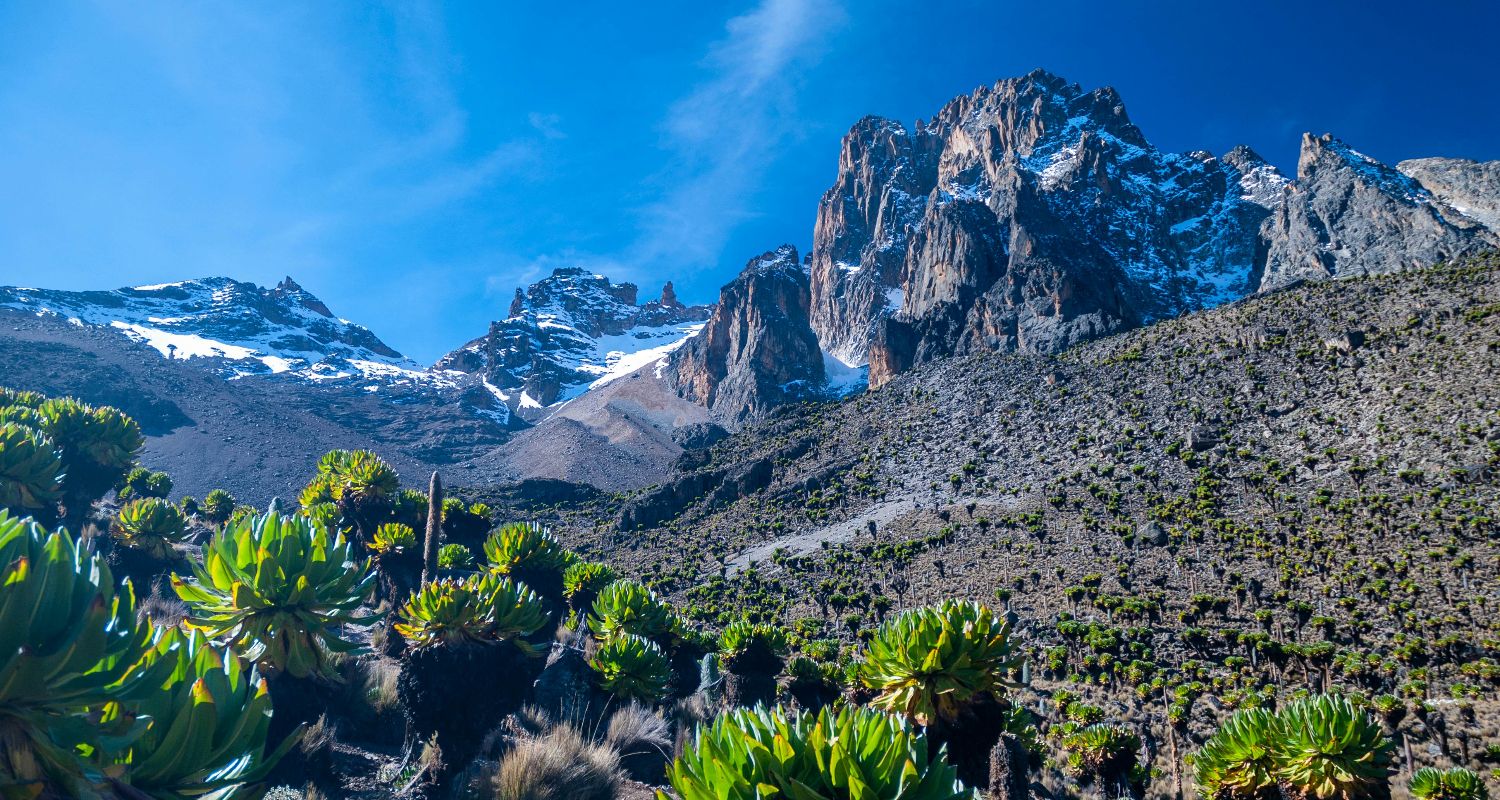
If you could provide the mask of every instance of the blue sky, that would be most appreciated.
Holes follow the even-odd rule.
[[[1300,132],[1330,131],[1382,161],[1430,155],[1500,160],[1500,104],[1495,101],[1500,4],[1337,2],[916,2],[806,0],[718,3],[222,3],[3,3],[0,13],[0,284],[101,289],[217,274],[269,284],[290,273],[344,316],[366,324],[397,348],[426,362],[485,330],[516,288],[560,266],[578,265],[641,284],[644,297],[672,278],[685,300],[707,301],[752,256],[786,241],[808,248],[818,199],[835,177],[840,137],[857,118],[873,113],[911,122],[980,84],[1043,67],[1088,87],[1114,85],[1144,133],[1163,149],[1223,151],[1245,142],[1285,169],[1294,171]]]

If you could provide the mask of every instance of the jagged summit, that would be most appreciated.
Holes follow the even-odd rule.
[[[663,373],[680,396],[704,406],[728,424],[737,425],[765,414],[768,410],[788,402],[820,396],[826,379],[822,353],[809,325],[810,284],[793,245],[784,245],[749,260],[740,275],[721,289],[720,299],[702,332],[670,355]]]
[[[1303,134],[1296,183],[1286,190],[1284,201],[1261,228],[1262,253],[1258,289],[1268,291],[1297,281],[1386,273],[1428,265],[1500,245],[1500,227],[1491,227],[1457,209],[1467,203],[1484,202],[1486,195],[1457,189],[1476,185],[1463,176],[1481,176],[1488,167],[1468,161],[1466,167],[1449,168],[1446,181],[1415,168],[1416,176],[1427,175],[1432,187],[1413,175],[1382,163],[1330,135]],[[1488,203],[1500,203],[1500,181],[1489,185]]]
[[[1220,158],[1201,152],[1169,155],[1154,148],[1130,118],[1113,88],[1087,90],[1041,69],[958,96],[910,132],[894,121],[866,117],[844,139],[838,179],[820,203],[812,260],[813,326],[825,348],[849,365],[871,361],[875,379],[940,354],[993,347],[1055,351],[1083,338],[1221,303],[1248,291],[1256,228],[1278,200],[1286,179],[1249,148],[1237,148]],[[910,324],[889,330],[873,359],[869,352],[886,318],[898,315]]]
[[[106,327],[151,346],[167,358],[193,360],[226,377],[271,373],[319,381],[353,377],[389,379],[396,376],[420,374],[420,366],[387,345],[367,328],[335,317],[326,305],[289,277],[271,289],[221,276],[104,291],[64,291],[0,287],[0,306],[64,318],[81,325]]]
[[[550,408],[659,359],[701,328],[711,309],[705,306],[688,306],[679,301],[670,281],[663,287],[660,298],[638,305],[639,288],[633,283],[618,283],[580,267],[556,268],[549,277],[516,291],[505,319],[492,322],[487,333],[439,359],[433,369],[478,376],[495,401],[524,418],[536,420],[550,413]]]
[[[1298,279],[1374,273],[1426,264],[1500,243],[1492,223],[1500,217],[1500,172],[1471,162],[1411,163],[1409,170],[1384,165],[1329,136],[1305,137],[1298,177],[1294,182],[1245,145],[1218,156],[1202,151],[1163,153],[1133,124],[1117,91],[1108,87],[1088,90],[1044,70],[1001,80],[949,101],[934,116],[911,127],[878,116],[860,119],[843,139],[837,179],[820,201],[811,260],[811,324],[823,348],[847,366],[868,365],[872,386],[919,363],[988,349],[1054,353],[1084,340],[1221,304]]]

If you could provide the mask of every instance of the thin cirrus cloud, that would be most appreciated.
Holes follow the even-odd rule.
[[[755,214],[751,200],[782,145],[800,132],[797,105],[801,74],[822,57],[832,36],[847,20],[842,6],[831,0],[763,0],[757,7],[726,22],[724,37],[710,45],[701,63],[707,75],[671,106],[660,126],[661,143],[669,155],[669,164],[652,178],[658,196],[638,209],[638,237],[620,255],[599,260],[620,263],[630,275],[660,274],[665,266],[676,272],[715,267],[736,225]]]

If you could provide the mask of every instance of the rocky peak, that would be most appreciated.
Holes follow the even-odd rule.
[[[322,316],[332,318],[333,314],[321,300],[305,290],[291,276],[287,276],[270,292],[277,300],[294,302]]]
[[[618,283],[579,267],[557,268],[546,278],[516,291],[504,319],[492,322],[487,333],[439,359],[435,369],[478,376],[496,403],[503,403],[512,414],[534,421],[551,414],[551,408],[586,391],[589,387],[610,380],[658,359],[699,329],[709,315],[710,307],[683,305],[668,284],[660,299],[637,305],[639,290],[634,283]]]
[[[1237,148],[1219,159],[1207,153],[1169,154],[1156,150],[1129,117],[1119,94],[1110,87],[1088,90],[1040,69],[954,99],[911,131],[892,121],[866,117],[843,140],[838,178],[820,202],[811,261],[812,323],[824,348],[847,365],[870,363],[872,384],[887,378],[887,370],[978,347],[1054,352],[1084,338],[1224,302],[1250,292],[1256,230],[1280,198],[1285,179],[1248,148]],[[873,352],[895,346],[904,352]]]
[[[785,245],[750,260],[739,276],[721,289],[719,302],[701,332],[671,354],[663,374],[680,396],[707,407],[716,417],[734,426],[761,417],[774,407],[818,394],[825,378],[822,354],[809,323],[810,286],[808,276],[799,263],[796,248]]]
[[[1263,223],[1258,261],[1259,289],[1265,291],[1301,281],[1385,273],[1432,264],[1500,244],[1500,236],[1434,195],[1420,180],[1363,154],[1330,135],[1303,135],[1296,182],[1285,191],[1285,202]]]
[[[1491,232],[1500,232],[1500,161],[1482,162],[1452,158],[1425,158],[1403,161],[1396,165],[1399,171],[1415,180],[1452,213],[1445,213],[1446,219],[1461,227],[1470,222],[1485,227]]]

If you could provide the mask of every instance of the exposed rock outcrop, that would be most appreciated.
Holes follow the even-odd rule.
[[[1428,265],[1500,244],[1500,238],[1473,218],[1464,215],[1438,197],[1416,178],[1364,155],[1328,134],[1318,137],[1304,133],[1296,183],[1285,190],[1285,201],[1263,224],[1258,288],[1263,292],[1299,281],[1388,273]],[[1417,165],[1412,168],[1457,196],[1472,202],[1469,192],[1476,186],[1453,178],[1466,171]]]
[[[1466,218],[1494,232],[1500,232],[1500,161],[1480,162],[1451,158],[1425,158],[1403,161],[1397,164],[1397,169],[1416,180],[1440,202],[1457,215],[1444,212],[1450,222],[1462,226]]]
[[[777,406],[814,394],[825,380],[822,354],[809,322],[810,289],[808,276],[799,264],[797,250],[789,244],[751,260],[739,277],[722,288],[719,302],[703,331],[671,354],[664,373],[681,397],[707,407],[715,417],[732,426],[758,418]]]
[[[1500,165],[1439,158],[1403,162],[1399,169],[1381,164],[1330,137],[1304,137],[1298,180],[1290,181],[1246,146],[1217,157],[1201,151],[1171,154],[1156,149],[1130,120],[1118,94],[1110,87],[1089,91],[1039,69],[1020,78],[1001,81],[949,102],[934,118],[911,127],[871,116],[858,122],[843,139],[837,179],[820,201],[810,264],[811,324],[826,352],[849,366],[869,365],[869,385],[877,387],[901,371],[934,359],[986,350],[1054,353],[1091,338],[1214,306],[1301,280],[1378,273],[1424,265],[1500,244]]]
[[[839,177],[820,203],[812,262],[812,323],[825,349],[847,364],[869,363],[871,386],[917,363],[978,348],[1054,352],[1085,339],[1224,302],[1248,291],[1258,225],[1281,199],[1282,175],[1245,147],[1217,158],[1205,153],[1171,154],[1156,151],[1129,119],[1117,94],[1110,88],[1088,91],[1040,70],[959,97],[910,133],[897,122],[867,117],[844,138]]]

